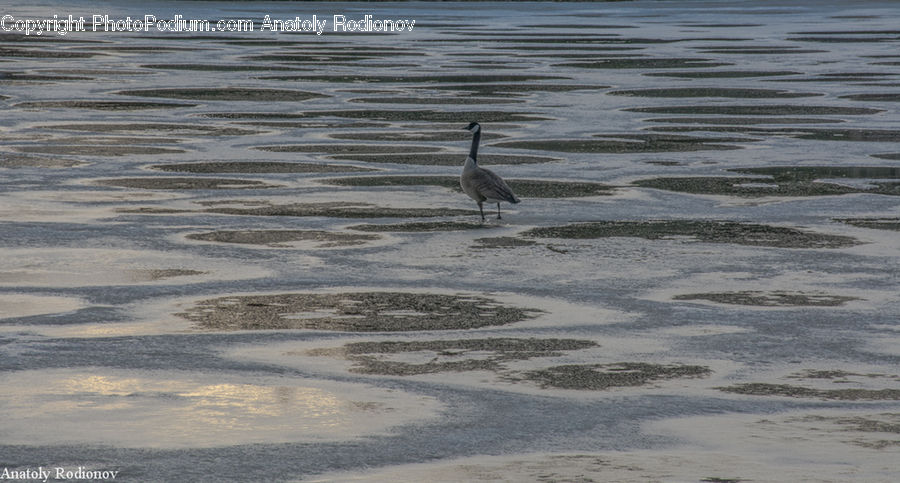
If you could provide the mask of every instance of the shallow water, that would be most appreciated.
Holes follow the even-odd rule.
[[[254,19],[254,32],[72,32],[65,35],[0,32],[0,384],[0,467],[15,470],[57,467],[117,470],[124,481],[216,480],[527,481],[542,479],[733,481],[889,481],[896,475],[900,398],[898,146],[900,76],[895,69],[900,13],[892,2],[744,2],[478,3],[143,2],[5,4],[0,12],[24,19],[103,14],[116,18]],[[519,188],[520,205],[486,206],[483,226],[475,204],[452,184],[469,149],[465,126],[475,120],[485,129],[479,160]],[[393,34],[261,32],[262,18],[311,18],[415,18],[413,31]]]

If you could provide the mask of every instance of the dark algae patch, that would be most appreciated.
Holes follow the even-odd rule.
[[[855,43],[894,42],[898,39],[896,35],[890,35],[892,36],[871,37],[867,36],[863,37],[835,36],[818,36],[796,37],[788,37],[787,40],[805,42],[839,43]]]
[[[271,247],[290,247],[292,242],[311,242],[316,244],[316,248],[329,248],[357,246],[381,238],[377,235],[343,233],[318,230],[224,230],[211,232],[190,234],[185,237],[193,240],[226,243],[258,245],[263,245]]]
[[[411,154],[399,152],[390,154],[349,154],[331,155],[328,159],[351,161],[357,161],[373,163],[389,163],[436,166],[461,166],[466,158],[466,153],[423,153]],[[523,164],[534,164],[558,161],[558,158],[539,156],[491,154],[483,156],[479,155],[479,162],[488,165]]]
[[[503,75],[481,74],[466,75],[450,74],[422,75],[368,75],[346,74],[332,74],[330,75],[285,75],[263,77],[267,79],[314,82],[337,83],[353,83],[372,84],[389,83],[393,84],[404,83],[418,84],[449,83],[501,83],[518,82],[526,84],[532,81],[540,81],[544,80],[551,81],[568,80],[568,77],[542,75],[520,74]]]
[[[830,106],[788,105],[708,105],[639,107],[623,109],[624,111],[663,114],[679,114],[708,115],[706,114],[733,116],[758,115],[771,116],[822,115],[868,115],[880,113],[882,109],[856,107]]]
[[[471,139],[471,133],[459,129],[452,131],[442,131],[414,132],[404,131],[374,132],[369,131],[363,132],[334,133],[328,136],[334,139],[365,141],[462,141]],[[508,136],[494,133],[488,133],[482,136],[485,140],[504,138]]]
[[[530,238],[547,238],[586,239],[612,237],[634,237],[652,240],[669,239],[675,237],[688,237],[698,242],[715,243],[729,243],[753,246],[762,246],[782,248],[837,248],[853,246],[859,243],[855,238],[810,232],[785,227],[724,221],[670,220],[655,220],[653,221],[603,221],[574,224],[552,227],[539,227],[523,232],[522,236]]]
[[[183,153],[184,150],[176,148],[167,148],[152,146],[145,146],[121,144],[115,145],[91,144],[93,145],[34,145],[16,146],[12,148],[20,152],[50,154],[92,156],[116,156],[139,155],[170,154]]]
[[[375,171],[374,169],[352,166],[317,163],[278,162],[269,161],[248,162],[236,161],[232,162],[200,162],[164,164],[151,166],[152,169],[171,172],[208,173],[250,173],[254,174],[275,173],[329,173],[352,172],[364,172]]]
[[[900,130],[878,129],[846,129],[802,127],[783,127],[779,128],[763,127],[729,126],[718,126],[676,126],[656,127],[652,128],[653,131],[670,132],[686,132],[697,131],[739,133],[751,135],[781,135],[801,139],[828,141],[873,142],[900,142]]]
[[[0,153],[0,168],[67,168],[79,166],[85,164],[80,161],[60,158],[20,155],[5,153]]]
[[[900,142],[900,130],[876,129],[809,129],[805,132],[801,132],[793,136],[802,139],[837,141],[885,142]]]
[[[189,107],[195,107],[196,104],[155,102],[125,101],[78,100],[63,100],[61,101],[33,101],[17,103],[13,107],[25,109],[52,109],[56,108],[79,109],[97,110],[106,111],[124,111],[158,109],[171,109]]]
[[[741,126],[763,124],[831,124],[847,122],[841,119],[821,118],[772,117],[670,117],[668,118],[659,118],[645,119],[646,122],[665,123],[695,124],[718,125],[730,125]],[[696,130],[707,130],[707,127],[703,127]],[[746,130],[736,130],[739,132],[751,132]]]
[[[35,74],[20,72],[0,72],[0,82],[7,84],[21,84],[66,81],[78,81],[93,80],[93,77],[79,76],[56,75],[48,74]],[[0,99],[7,99],[8,97],[0,95]]]
[[[705,377],[713,372],[705,366],[675,364],[669,365],[634,362],[621,362],[609,364],[589,364],[561,365],[539,370],[525,372],[518,376],[513,376],[513,379],[531,381],[543,388],[585,390],[605,390],[617,387],[631,387],[647,385],[654,382],[671,379]]]
[[[876,81],[889,79],[892,74],[869,72],[846,72],[842,73],[825,73],[812,76],[788,79],[791,82],[855,82]]]
[[[42,49],[38,50],[4,47],[0,47],[0,58],[41,58],[64,59],[85,59],[104,54],[68,50],[56,49]]]
[[[900,389],[892,388],[872,388],[860,387],[869,384],[876,383],[880,385],[895,383],[900,381],[900,376],[892,374],[876,373],[859,373],[835,369],[826,370],[818,369],[808,369],[785,376],[788,380],[813,381],[817,387],[810,387],[791,384],[779,384],[754,382],[716,388],[721,391],[754,396],[772,396],[852,401],[863,400],[875,401],[880,400],[900,400]],[[846,386],[852,384],[851,388]]]
[[[830,380],[836,383],[847,383],[851,378],[870,379],[891,379],[896,381],[900,381],[900,376],[880,373],[866,373],[866,374],[847,371],[838,369],[831,370],[807,369],[787,376],[786,377],[791,379],[824,380]]]
[[[630,153],[653,152],[684,152],[708,150],[730,150],[739,149],[741,147],[723,143],[734,142],[747,143],[755,140],[748,138],[717,138],[671,135],[641,134],[625,134],[619,135],[605,134],[595,136],[607,139],[557,139],[526,141],[509,141],[492,144],[493,147],[576,153]]]
[[[517,195],[524,197],[543,198],[584,197],[588,196],[611,195],[612,187],[598,183],[508,179],[507,183]],[[425,185],[438,186],[460,191],[459,178],[455,176],[372,176],[358,177],[332,178],[324,181],[333,184],[347,186],[420,186]]]
[[[232,123],[243,125],[280,128],[289,129],[351,129],[381,127],[386,127],[388,123],[357,121],[340,121],[318,120],[301,121],[283,120],[246,120],[244,121],[235,121]]]
[[[789,98],[821,96],[821,93],[814,93],[794,92],[785,90],[763,89],[708,87],[687,87],[685,88],[668,88],[648,89],[618,90],[609,92],[610,95],[641,97],[659,97],[668,98],[697,97],[753,98]]]
[[[777,166],[773,167],[747,168],[734,170],[738,172],[771,176],[777,181],[799,181],[824,178],[873,179],[900,179],[900,167],[868,166],[802,166],[782,167]]]
[[[473,248],[480,249],[492,249],[513,248],[536,245],[535,241],[514,237],[487,237],[483,238],[479,238],[474,241],[477,243]]]
[[[900,424],[898,424],[898,413],[885,413],[880,415],[884,419],[892,420],[893,423],[873,418],[859,417],[842,418],[837,421],[838,423],[849,427],[848,430],[866,432],[878,432],[900,434]],[[900,441],[891,441],[890,445],[899,445]]]
[[[632,183],[637,186],[696,194],[708,194],[752,197],[771,196],[818,196],[863,193],[889,195],[900,195],[900,168],[886,167],[838,167],[801,166],[797,167],[774,167],[734,169],[730,171],[752,175],[756,177],[720,176],[690,177],[669,177],[638,180]],[[828,181],[841,179],[865,179],[872,180],[865,186],[852,186]]]
[[[198,328],[214,330],[268,330],[301,329],[359,332],[408,331],[469,329],[510,324],[530,319],[538,311],[502,305],[493,299],[472,296],[398,292],[353,292],[329,294],[309,293],[291,293],[268,295],[229,296],[202,301],[179,315],[197,324]]]
[[[316,216],[342,218],[394,218],[460,216],[479,215],[477,211],[445,208],[395,208],[381,207],[367,203],[339,202],[300,203],[278,205],[265,202],[255,206],[247,206],[226,201],[220,205],[207,208],[201,211],[208,213],[248,216],[294,216],[299,217]]]
[[[697,51],[706,54],[725,54],[748,55],[773,55],[796,54],[810,54],[825,53],[828,51],[809,49],[785,48],[781,47],[731,48],[716,47],[718,48],[701,49]]]
[[[762,396],[771,396],[853,401],[866,400],[874,401],[879,400],[900,400],[900,389],[864,389],[858,388],[836,389],[818,389],[800,386],[784,384],[754,383],[746,383],[725,387],[718,387],[720,391],[745,395]]]
[[[850,187],[830,184],[809,182],[805,183],[774,183],[772,179],[762,178],[709,176],[707,177],[675,177],[655,178],[635,181],[631,184],[642,187],[694,194],[725,195],[751,197],[778,196],[814,196],[837,195],[858,192],[858,190]]]
[[[900,432],[900,413],[877,413],[873,414],[837,416],[811,415],[797,417],[789,419],[790,423],[798,422],[810,424],[812,430],[848,433],[856,433],[854,439],[844,442],[867,448],[880,450],[900,446],[900,440],[896,439]],[[821,428],[827,426],[828,429]]]
[[[356,98],[348,100],[348,102],[356,103],[381,104],[399,104],[422,105],[459,105],[463,104],[478,105],[507,104],[520,103],[524,102],[523,100],[504,98],[486,98],[464,97],[368,97],[364,98]]]
[[[355,362],[351,372],[382,375],[403,376],[449,372],[483,371],[503,371],[505,362],[525,360],[540,357],[558,357],[566,352],[596,347],[596,343],[587,340],[567,339],[555,339],[487,338],[476,339],[418,341],[392,341],[351,343],[337,349],[316,349],[309,351],[309,355],[338,355]],[[419,363],[389,360],[391,356],[418,354],[425,360]]]
[[[598,44],[655,44],[676,42],[672,40],[653,38],[626,38],[613,34],[586,35],[578,34],[555,34],[543,35],[532,33],[524,33],[510,34],[506,33],[496,34],[483,33],[479,35],[472,35],[455,39],[454,42],[495,42],[499,44],[517,43],[528,44],[556,44],[558,48],[579,47],[586,45],[592,47]],[[424,41],[444,42],[443,40],[429,39]],[[547,48],[543,46],[542,50]]]
[[[900,231],[900,218],[844,218],[835,220],[838,221],[855,226],[865,228],[885,230]]]
[[[464,92],[469,95],[488,96],[520,96],[536,92],[560,92],[583,91],[594,91],[606,89],[610,87],[605,85],[583,85],[561,84],[461,84],[459,85],[451,85],[427,86],[431,89],[436,89],[450,91]]]
[[[138,282],[147,281],[153,281],[164,280],[170,278],[185,276],[193,276],[206,274],[207,272],[194,270],[176,269],[138,269],[136,270],[130,270],[129,272],[133,280]]]
[[[847,301],[860,300],[856,297],[812,293],[796,292],[774,291],[765,292],[761,291],[741,291],[739,292],[730,292],[683,294],[674,296],[673,300],[705,300],[718,303],[737,305],[778,307],[806,306],[811,307],[832,307],[844,305]]]
[[[229,88],[174,88],[126,90],[116,92],[116,94],[129,96],[152,97],[209,101],[240,101],[279,102],[302,101],[316,98],[329,97],[320,94],[296,90],[227,87]]]
[[[78,124],[58,124],[37,126],[40,128],[69,131],[114,133],[144,134],[150,131],[177,134],[207,136],[227,136],[256,134],[260,131],[226,126],[212,126],[196,124],[160,123],[80,123]]]
[[[452,176],[387,176],[359,176],[343,178],[329,178],[322,181],[330,184],[344,186],[382,187],[389,186],[438,186],[453,189],[459,189],[459,178]]]
[[[352,119],[360,119],[372,121],[427,122],[445,122],[466,123],[477,118],[481,123],[496,122],[516,122],[548,120],[548,118],[529,113],[507,112],[495,110],[483,111],[447,111],[425,110],[363,110],[334,110],[308,111],[296,113],[276,113],[266,112],[244,113],[219,113],[205,114],[206,117],[232,119],[312,119],[326,117],[332,117]]]
[[[318,50],[318,51],[301,54],[287,53],[243,56],[242,59],[253,62],[267,62],[311,64],[352,65],[358,61],[373,60],[391,57],[407,56],[414,55],[414,52],[393,52],[385,54],[381,54],[372,52],[356,53],[344,52],[331,52]]]
[[[146,64],[139,66],[142,68],[156,70],[182,70],[195,71],[218,72],[235,72],[248,71],[252,72],[261,71],[295,71],[298,69],[292,67],[264,65],[242,64],[179,64],[174,63],[170,64]]]
[[[789,71],[764,71],[742,70],[717,70],[707,71],[680,71],[658,72],[644,73],[645,76],[685,78],[693,79],[714,78],[743,78],[799,75],[803,72]]]
[[[458,222],[450,221],[439,221],[437,222],[419,222],[388,224],[366,224],[347,227],[348,229],[353,230],[369,232],[433,232],[454,231],[477,230],[496,227],[493,225],[489,225],[482,223]]]
[[[900,93],[865,93],[863,94],[857,94],[840,96],[843,98],[854,100],[863,101],[888,102],[900,102]]]
[[[717,62],[709,59],[699,58],[609,58],[586,62],[571,62],[555,64],[556,67],[571,67],[595,69],[660,69],[683,68],[703,68],[733,65],[734,64],[723,62]]]
[[[220,178],[187,178],[165,177],[142,177],[140,178],[114,178],[97,180],[96,183],[102,185],[129,188],[174,190],[229,189],[245,189],[274,188],[278,186],[255,180]]]
[[[394,144],[388,145],[366,144],[290,144],[288,145],[257,146],[252,149],[270,152],[290,152],[338,154],[350,154],[359,153],[364,154],[387,153],[394,153],[398,152],[405,153],[428,153],[442,150],[442,148],[433,146],[400,145]]]

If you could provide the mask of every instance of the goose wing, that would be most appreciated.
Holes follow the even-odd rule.
[[[472,181],[479,193],[489,201],[494,202],[498,202],[503,201],[511,203],[517,203],[520,201],[502,178],[493,172],[487,169],[479,168],[474,174]]]

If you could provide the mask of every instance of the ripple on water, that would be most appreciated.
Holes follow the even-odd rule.
[[[173,190],[232,189],[249,189],[274,188],[279,186],[256,180],[251,180],[236,178],[188,178],[166,177],[137,177],[133,178],[113,178],[96,180],[94,184],[117,187],[128,188]]]
[[[115,94],[129,96],[152,97],[208,101],[240,101],[263,102],[282,102],[303,101],[318,98],[330,97],[325,95],[316,93],[296,90],[278,89],[260,89],[232,87],[228,88],[207,88],[169,88],[124,90],[115,92]]]
[[[6,153],[0,153],[0,168],[68,168],[80,166],[87,164],[81,161],[70,159],[54,157],[38,156],[18,155]]]
[[[227,126],[203,125],[195,123],[120,123],[80,123],[52,124],[35,126],[40,129],[45,129],[94,133],[115,133],[144,134],[148,132],[159,132],[198,136],[230,136],[259,134],[261,131]]]
[[[663,114],[710,114],[735,116],[754,115],[777,116],[815,115],[869,115],[884,112],[884,109],[855,107],[835,106],[789,105],[710,105],[637,107],[624,109],[624,111]]]
[[[364,172],[377,171],[374,169],[355,166],[333,164],[265,161],[227,161],[225,162],[201,162],[179,163],[152,165],[150,169],[171,172],[208,173],[245,173],[252,174],[275,173],[321,173]]]
[[[443,148],[435,146],[424,146],[389,144],[336,144],[294,144],[263,146],[254,146],[253,149],[270,152],[286,152],[291,153],[295,152],[310,153],[341,154],[352,154],[356,153],[365,154],[388,153],[429,153],[443,150]]]
[[[683,88],[665,88],[617,90],[607,93],[611,95],[638,97],[684,98],[701,97],[746,98],[790,98],[824,96],[822,93],[797,92],[786,90],[743,88],[711,87],[687,87]]]
[[[411,154],[403,153],[381,154],[350,154],[330,155],[328,159],[365,162],[372,163],[388,163],[435,166],[461,166],[467,155],[464,151],[457,153],[427,153]],[[479,163],[486,165],[536,164],[560,161],[560,158],[540,156],[491,154],[491,155],[479,155]]]
[[[16,103],[12,107],[23,109],[35,110],[56,109],[80,109],[106,111],[121,111],[142,110],[165,109],[172,109],[196,107],[196,104],[180,103],[129,101],[82,100],[81,100],[65,100],[61,101],[32,101]]]
[[[730,150],[741,149],[741,147],[730,143],[744,143],[756,141],[751,138],[726,138],[662,135],[640,134],[625,134],[619,135],[606,134],[594,136],[609,139],[554,139],[527,141],[506,141],[492,144],[493,147],[574,153],[644,153],[667,152],[685,152],[711,150]]]
[[[465,124],[475,119],[481,122],[516,122],[550,120],[549,117],[529,112],[507,112],[493,109],[480,111],[392,110],[360,109],[362,110],[324,110],[287,113],[265,112],[239,112],[202,114],[206,117],[230,119],[312,119],[324,117],[334,117],[352,119],[361,119],[371,121],[398,121],[435,122],[452,122]]]

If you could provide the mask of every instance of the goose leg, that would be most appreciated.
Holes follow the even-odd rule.
[[[478,206],[480,211],[482,220],[483,222],[485,221],[485,217],[483,211],[483,204],[482,202],[478,202]]]
[[[501,219],[500,208],[500,203],[497,203],[498,212],[497,215],[497,219]]]

